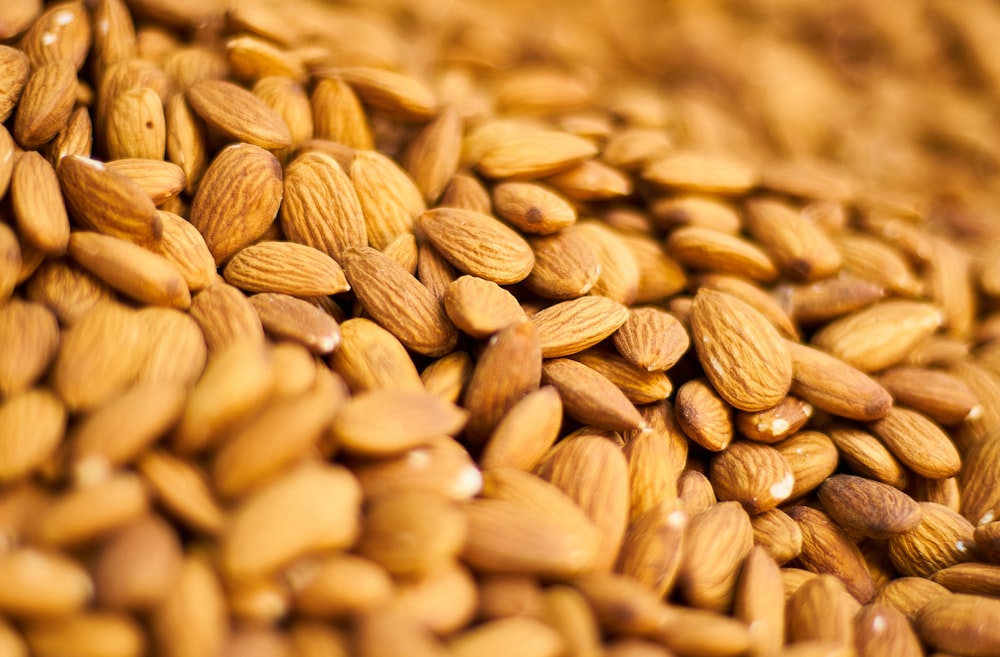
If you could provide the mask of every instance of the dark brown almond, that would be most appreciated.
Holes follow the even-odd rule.
[[[250,296],[249,301],[256,311],[266,332],[275,338],[293,340],[303,345],[314,353],[324,355],[333,352],[340,343],[340,329],[335,319],[309,302],[285,294],[271,293],[263,293]]]
[[[838,526],[825,514],[818,510],[803,506],[794,506],[786,511],[799,525],[802,532],[802,551],[798,558],[803,568],[816,573],[833,575],[842,581],[849,591],[859,602],[866,603],[870,601],[875,591],[875,586],[860,550]]]
[[[830,413],[850,419],[873,420],[886,416],[892,404],[892,397],[883,387],[864,373],[836,357],[814,348],[791,341],[785,342],[792,361],[793,376],[792,392],[817,407]]]
[[[829,516],[849,532],[877,539],[887,538],[914,529],[920,522],[921,508],[911,497],[888,485],[862,477],[841,474],[829,477],[818,489],[819,498]]]
[[[633,405],[617,386],[597,371],[581,363],[563,358],[546,360],[542,368],[542,382],[548,385],[552,385],[558,390],[566,413],[585,424],[612,430],[640,429],[644,424],[642,417]]]

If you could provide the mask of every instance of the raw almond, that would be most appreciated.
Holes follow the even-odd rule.
[[[968,595],[941,596],[931,601],[917,613],[914,623],[919,636],[927,643],[938,649],[974,657],[986,657],[1000,650],[1000,635],[997,630],[1000,619],[1000,603],[993,599]]]
[[[161,206],[169,200],[174,198],[185,188],[187,180],[183,169],[178,165],[158,159],[129,158],[131,159],[118,159],[105,163],[106,167],[129,178],[138,184],[150,197],[157,206]]]
[[[238,289],[218,279],[193,297],[190,312],[202,331],[209,353],[215,354],[238,342],[245,341],[258,344],[264,344],[264,333],[260,319],[247,297]]]
[[[585,424],[604,429],[615,430],[640,429],[644,424],[642,417],[628,398],[613,382],[599,372],[584,364],[565,358],[548,359],[542,366],[542,383],[552,385],[558,390],[564,409],[567,414]]]
[[[317,249],[292,242],[265,241],[245,247],[238,251],[230,258],[223,271],[223,275],[227,282],[245,291],[280,293],[298,297],[325,296],[348,291],[350,287],[339,264],[329,256]]]
[[[735,425],[742,435],[751,440],[764,443],[775,443],[795,433],[807,423],[813,414],[813,405],[789,394],[773,408],[754,413],[739,411],[735,415]]]
[[[961,469],[962,461],[956,447],[947,434],[937,424],[915,410],[894,406],[885,417],[870,424],[871,429],[887,446],[898,459],[916,473],[932,479],[941,479],[953,476]]]
[[[58,177],[53,167],[38,152],[28,151],[16,160],[10,182],[10,191],[15,218],[22,238],[44,253],[58,255],[65,251],[69,238],[69,220],[60,190]]]
[[[678,390],[675,398],[674,411],[679,428],[693,441],[702,447],[714,452],[722,451],[728,446],[734,437],[733,410],[719,395],[705,378],[697,378],[684,383]]]
[[[503,467],[515,467],[529,472],[534,468],[557,439],[562,421],[562,401],[558,392],[553,386],[544,386],[526,395],[512,406],[504,415],[491,434],[485,446],[479,462],[484,469]]]
[[[598,296],[588,296],[554,304],[532,316],[531,320],[536,327],[541,344],[543,357],[550,358],[565,356],[580,352],[595,345],[612,334],[622,326],[628,318],[628,310],[622,305],[606,297]]]
[[[379,250],[386,248],[400,234],[413,233],[416,219],[426,208],[422,195],[416,184],[395,161],[376,151],[358,150],[346,168],[362,208],[369,244]]]
[[[786,347],[791,357],[793,374],[792,389],[793,393],[821,409],[833,414],[850,419],[873,420],[886,416],[892,404],[892,398],[884,388],[864,373],[840,359],[817,349],[786,340]]]
[[[721,396],[738,410],[758,411],[773,407],[785,397],[791,386],[793,369],[789,350],[775,328],[757,311],[738,299],[723,293],[702,289],[695,296],[691,317],[692,340],[706,374]]]
[[[691,518],[685,538],[684,551],[678,582],[685,600],[695,608],[724,612],[732,607],[736,591],[736,584],[740,566],[753,546],[753,533],[749,517],[737,502],[721,502]]]
[[[25,148],[37,148],[49,141],[66,125],[73,108],[77,83],[76,69],[72,63],[61,61],[56,61],[35,67],[21,93],[13,126],[13,133],[19,143]]]
[[[495,186],[493,192],[494,206],[497,214],[525,233],[544,235],[553,234],[574,223],[577,218],[576,211],[567,200],[546,186],[537,183],[517,182],[505,182]]]
[[[542,297],[561,300],[581,297],[592,290],[601,273],[601,263],[597,250],[580,234],[570,231],[561,231],[552,235],[534,237],[527,239],[534,254],[534,265],[530,273],[524,280],[524,284],[531,290]]]
[[[468,412],[445,402],[426,392],[385,389],[368,391],[354,396],[341,408],[333,422],[332,431],[339,444],[352,453],[371,455],[389,455],[399,453],[428,442],[437,436],[457,434],[465,424]]]
[[[697,271],[705,271],[742,277],[763,283],[772,282],[778,278],[778,272],[772,260],[759,246],[743,238],[713,229],[699,226],[687,226],[675,229],[666,240],[667,253],[680,263]]]
[[[524,319],[524,312],[516,299],[512,294],[495,283],[475,276],[464,275],[449,284],[443,300],[445,310],[455,327],[475,338],[486,338],[516,321]]]
[[[517,233],[494,218],[478,212],[453,208],[437,208],[420,214],[418,224],[422,232],[445,258],[459,270],[502,285],[517,283],[525,278],[531,271],[534,265],[534,255],[528,243]]]
[[[438,199],[458,169],[461,153],[462,119],[456,108],[446,106],[431,122],[427,124],[410,144],[402,157],[402,163],[423,193],[425,202],[432,203]]]
[[[711,459],[710,478],[719,500],[734,500],[740,502],[749,513],[754,514],[772,509],[790,497],[793,491],[794,477],[790,464],[779,451],[767,445],[741,440],[731,444],[722,452]]]
[[[807,280],[823,279],[836,273],[841,265],[840,255],[835,245],[821,229],[790,207],[778,201],[767,199],[756,199],[746,203],[746,230],[766,248],[778,266],[792,277]]]
[[[630,308],[629,319],[613,334],[613,341],[616,349],[628,361],[651,372],[668,370],[680,359],[690,346],[690,339],[685,328],[673,315],[654,307]]]
[[[249,297],[249,301],[259,316],[264,330],[274,338],[294,340],[317,354],[328,354],[336,349],[340,342],[340,331],[336,320],[322,310],[306,301],[286,294],[272,293],[262,293]]]
[[[63,615],[70,615],[83,609],[93,595],[94,586],[89,574],[77,561],[58,552],[30,547],[24,547],[4,552],[0,557],[0,580],[3,584],[0,588],[0,606],[6,613],[19,617],[39,617]]]
[[[148,87],[140,87],[122,92],[112,103],[109,109],[105,136],[110,159],[138,158],[156,160],[162,160],[166,149],[166,125],[163,105],[159,95],[155,90]]]
[[[816,573],[833,575],[842,581],[850,593],[862,604],[870,601],[875,591],[875,587],[860,550],[832,520],[821,511],[803,506],[795,506],[786,511],[799,525],[802,532],[802,552],[798,558],[803,568]]]
[[[331,369],[340,374],[355,393],[376,389],[391,388],[419,391],[423,389],[420,377],[414,364],[402,343],[394,336],[376,323],[366,318],[350,318],[340,325],[340,346],[329,356]]]
[[[292,142],[290,131],[281,116],[252,93],[230,82],[219,80],[204,80],[191,85],[184,94],[194,111],[211,126],[234,140],[246,142],[267,150],[279,150],[289,147]]]
[[[0,480],[7,482],[19,479],[37,470],[54,454],[66,425],[66,410],[58,399],[46,390],[37,389],[24,391],[6,397],[0,405],[0,451],[3,455],[0,468]]]
[[[56,317],[42,304],[12,299],[0,306],[0,361],[0,391],[6,396],[22,391],[33,385],[48,367],[58,348],[60,337]]]
[[[829,436],[821,432],[813,431],[801,431],[774,445],[787,461],[794,476],[794,483],[788,499],[796,499],[808,493],[824,482],[837,468],[839,460],[836,446]]]
[[[973,526],[959,514],[941,505],[927,502],[920,502],[922,514],[919,525],[908,531],[889,538],[888,551],[893,564],[901,574],[928,577],[939,570],[958,563],[976,560]]]
[[[890,486],[862,477],[842,474],[829,477],[818,489],[818,495],[827,513],[839,524],[850,532],[878,539],[886,538],[912,530],[920,523],[921,507],[910,497]]]

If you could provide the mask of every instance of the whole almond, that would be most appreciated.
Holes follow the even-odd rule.
[[[803,506],[795,506],[786,511],[799,525],[802,532],[802,551],[798,559],[804,568],[814,573],[834,575],[842,581],[849,591],[859,602],[866,603],[871,599],[875,591],[874,583],[859,549],[831,519],[821,511]]]
[[[731,406],[724,401],[705,378],[697,378],[684,383],[677,391],[674,406],[674,411],[678,426],[690,439],[702,447],[714,452],[723,451],[734,438],[733,413]]]
[[[642,173],[643,177],[660,186],[692,191],[726,194],[737,194],[747,190],[755,183],[756,175],[747,165],[736,160],[689,151],[690,152],[672,152],[649,163]]]
[[[684,226],[673,231],[667,239],[667,253],[682,264],[698,271],[705,271],[742,277],[763,283],[772,282],[778,278],[778,272],[772,260],[761,248],[746,239],[710,228],[698,226]]]
[[[523,282],[527,287],[540,296],[551,299],[575,299],[588,293],[596,283],[601,273],[601,262],[597,251],[588,240],[580,234],[569,231],[561,231],[555,234],[529,238],[528,241],[534,253],[534,266]]]
[[[330,140],[355,149],[371,149],[375,146],[364,110],[359,99],[351,86],[342,80],[334,77],[321,77],[317,82],[311,96],[315,137]]]
[[[896,609],[901,612],[912,621],[920,610],[929,602],[935,598],[942,596],[950,596],[949,591],[943,586],[923,577],[901,577],[891,581],[880,589],[875,598],[876,602],[883,603]]]
[[[221,650],[229,631],[226,599],[219,576],[203,556],[189,555],[185,559],[175,581],[166,598],[154,612],[151,623],[153,637],[159,652],[168,657],[196,656],[201,657],[216,654]]]
[[[780,571],[778,566],[763,547],[754,547],[744,561],[736,587],[733,615],[744,622],[751,628],[751,637],[754,655],[773,654],[784,643],[785,627],[785,603],[782,592]]]
[[[653,307],[630,308],[629,319],[614,333],[613,340],[615,347],[622,356],[634,364],[651,372],[669,370],[690,347],[690,339],[685,328],[673,315]]]
[[[107,121],[106,138],[110,159],[135,158],[162,160],[166,149],[166,125],[163,105],[159,95],[154,89],[147,87],[141,87],[123,92],[110,105]]]
[[[340,331],[336,320],[325,312],[307,301],[286,294],[272,293],[262,293],[249,297],[249,301],[259,316],[264,330],[274,338],[293,340],[303,345],[313,352],[319,354],[328,354],[336,349],[340,342]]]
[[[461,271],[504,285],[519,282],[529,274],[534,264],[534,255],[528,243],[516,232],[492,217],[475,211],[452,208],[437,208],[420,214],[418,224],[422,232],[448,261]]]
[[[28,299],[44,305],[65,325],[73,325],[99,302],[112,300],[114,292],[101,281],[69,259],[48,260],[41,265],[25,286]]]
[[[162,224],[152,200],[137,183],[97,161],[84,157],[71,155],[60,159],[57,171],[66,204],[74,218],[87,228],[115,237],[131,241],[145,247],[154,247],[162,237]]]
[[[886,416],[892,404],[892,398],[884,388],[864,373],[838,358],[817,349],[786,340],[787,349],[791,357],[793,373],[792,392],[818,408],[845,418],[861,420],[873,420]]]
[[[222,281],[217,281],[197,293],[192,300],[190,313],[201,328],[209,354],[215,354],[238,342],[244,341],[259,344],[264,343],[264,333],[260,319],[247,297],[238,289]]]
[[[148,515],[124,527],[110,537],[102,547],[95,563],[94,574],[98,597],[105,606],[120,609],[147,609],[154,607],[164,599],[172,588],[183,564],[183,555],[181,543],[175,531],[167,522],[157,515]],[[144,567],[156,564],[155,568]]]
[[[604,375],[582,363],[564,358],[549,359],[542,365],[542,383],[552,385],[558,390],[564,409],[567,414],[585,424],[604,429],[615,430],[637,429],[645,425],[642,417],[624,393]]]
[[[852,468],[855,472],[899,489],[905,488],[909,479],[907,470],[881,441],[870,433],[846,424],[836,424],[831,426],[828,434],[841,456]]]
[[[14,213],[19,231],[23,238],[36,248],[48,254],[59,254],[65,251],[69,238],[69,218],[61,194],[57,175],[53,167],[39,153],[30,151],[17,158],[11,179],[10,190]]]
[[[428,289],[399,265],[372,247],[348,247],[344,252],[342,263],[347,278],[358,298],[372,317],[397,337],[403,344],[417,352],[438,357],[452,350],[457,339],[457,333],[441,305]]]
[[[496,186],[493,191],[494,206],[497,214],[525,233],[544,235],[555,233],[575,222],[577,217],[576,212],[567,200],[546,186],[536,183],[514,182],[505,182]]]
[[[223,271],[223,277],[232,285],[248,292],[271,292],[303,297],[332,295],[347,291],[350,287],[339,264],[320,250],[292,242],[264,241],[240,249],[230,258]]]
[[[168,201],[175,198],[185,188],[187,180],[183,169],[178,165],[159,159],[130,158],[115,160],[105,163],[106,167],[129,178],[138,184],[150,197],[157,206],[162,206]]]
[[[0,557],[0,581],[4,582],[0,588],[0,608],[10,615],[33,617],[71,614],[82,610],[94,594],[94,586],[89,573],[75,560],[57,552],[30,547],[22,547],[4,552]]]
[[[813,405],[789,394],[773,408],[755,413],[740,411],[735,414],[735,420],[736,426],[742,435],[751,440],[764,443],[775,443],[795,433],[807,423],[813,414]]]
[[[787,394],[792,382],[792,361],[784,341],[773,327],[760,313],[736,298],[723,293],[702,289],[695,296],[691,317],[692,340],[706,374],[721,396],[739,410],[758,411],[775,406]]]
[[[983,411],[978,398],[964,382],[949,373],[922,367],[899,366],[882,373],[877,380],[893,397],[896,403],[912,408],[923,413],[935,421],[948,426],[957,424],[968,418],[972,419]]]
[[[815,280],[825,278],[837,272],[841,264],[840,254],[834,244],[821,229],[790,207],[780,202],[768,199],[757,199],[747,203],[745,216],[748,232],[758,240],[768,251],[778,266],[793,277],[806,280]]]
[[[150,502],[148,493],[139,476],[133,473],[118,473],[100,482],[76,486],[44,509],[33,520],[28,531],[32,541],[38,544],[56,547],[69,547],[82,545],[100,538],[141,517],[148,511]]]
[[[624,306],[606,297],[598,296],[588,296],[554,304],[532,316],[531,320],[537,329],[542,348],[542,355],[547,358],[565,356],[580,352],[595,345],[615,332],[628,318],[628,311]]]
[[[947,434],[937,425],[925,416],[916,411],[900,407],[893,407],[885,417],[870,424],[871,430],[884,441],[895,456],[917,474],[934,479],[940,479],[956,475],[961,468],[962,462],[957,449]]]
[[[921,508],[914,500],[895,488],[866,478],[842,474],[829,477],[818,489],[818,495],[826,511],[836,522],[849,531],[873,538],[882,539],[914,529],[920,522]]]
[[[422,195],[416,184],[395,161],[376,151],[361,150],[355,154],[346,168],[360,203],[364,218],[369,245],[377,249],[383,249],[401,234],[413,233],[416,219],[426,208]]]
[[[596,148],[591,141],[561,131],[538,129],[525,129],[510,133],[491,145],[481,156],[476,164],[476,168],[484,175],[491,178],[535,177],[553,173],[570,167],[596,154]]]
[[[338,442],[343,448],[353,453],[376,455],[389,455],[402,452],[428,442],[437,436],[457,434],[466,423],[467,412],[426,392],[385,389],[367,391],[352,397],[338,412],[333,422],[332,431]]]
[[[779,565],[783,565],[799,555],[802,547],[802,533],[798,524],[783,511],[779,509],[773,509],[750,517],[754,534],[754,544],[764,549]]]
[[[330,369],[340,374],[355,393],[373,389],[392,388],[421,391],[423,386],[415,365],[401,342],[384,328],[367,318],[350,318],[340,325],[340,346],[330,355]]]
[[[812,431],[801,431],[774,445],[787,461],[794,476],[794,483],[788,499],[796,499],[808,493],[824,482],[837,468],[839,461],[837,448],[831,438],[822,432]]]
[[[938,570],[963,562],[975,560],[975,542],[973,537],[974,527],[957,513],[941,505],[927,502],[919,503],[922,514],[919,524],[911,530],[889,538],[888,551],[893,564],[901,574],[928,577]]]
[[[734,500],[740,502],[749,513],[754,514],[772,509],[789,497],[793,489],[794,477],[790,464],[779,451],[770,446],[742,440],[731,444],[722,452],[711,459],[710,478],[719,500]]]
[[[452,403],[457,403],[463,394],[472,374],[473,366],[472,358],[467,351],[455,351],[429,364],[420,374],[420,381],[427,390],[436,396]]]
[[[464,275],[457,279],[449,285],[443,300],[445,309],[449,317],[458,329],[476,338],[486,338],[514,322],[524,318],[524,312],[515,297],[495,283],[475,276]]]
[[[273,223],[282,199],[282,175],[279,163],[274,155],[259,147],[249,144],[237,144],[223,149],[214,159],[205,173],[192,204],[190,220],[201,232],[218,265],[226,261],[236,252],[260,238]]]
[[[613,351],[593,348],[571,356],[572,360],[582,363],[601,374],[614,384],[633,404],[640,405],[658,402],[668,398],[673,390],[671,380],[663,372],[652,372],[638,368]]]
[[[75,98],[77,80],[75,65],[63,60],[41,65],[34,69],[25,85],[18,105],[12,132],[19,143],[26,148],[37,148],[49,141],[66,125],[72,111]]]
[[[918,612],[914,622],[919,635],[925,642],[938,649],[974,657],[986,657],[1000,650],[1000,635],[997,630],[1000,617],[1000,604],[994,599],[968,595],[953,595],[941,597],[931,601]]]
[[[211,126],[232,139],[249,143],[267,150],[279,150],[289,147],[292,143],[290,131],[281,116],[251,92],[230,82],[219,80],[202,80],[188,88],[185,95],[193,110]]]
[[[853,645],[854,637],[853,617],[859,606],[857,602],[848,592],[840,580],[830,574],[822,574],[803,583],[788,601],[786,612],[787,632],[790,643],[800,643],[810,641],[820,641],[847,648]]]
[[[0,94],[0,121],[5,122],[14,111],[26,83],[29,78],[31,66],[28,56],[20,49],[4,45],[0,51],[0,68],[3,72],[0,76],[3,82]]]
[[[562,421],[562,402],[557,390],[551,386],[544,386],[528,394],[511,406],[490,435],[480,459],[481,466],[485,469],[500,467],[515,467],[529,472],[534,468],[557,439]]]
[[[0,391],[5,397],[26,389],[34,384],[47,368],[57,351],[60,337],[56,316],[42,304],[11,299],[0,307],[0,344],[3,348],[0,352]]]
[[[604,223],[593,220],[582,220],[566,230],[581,236],[591,245],[598,257],[600,272],[592,290],[594,294],[602,295],[624,304],[634,303],[638,293],[642,273],[636,258],[618,231]]]
[[[24,391],[6,397],[0,405],[0,451],[3,455],[0,480],[7,482],[19,479],[37,470],[54,454],[59,442],[59,436],[66,428],[66,410],[58,399],[46,390],[37,389]]]
[[[624,537],[616,568],[617,571],[638,581],[662,597],[672,589],[684,555],[683,544],[687,522],[686,513],[671,509],[672,503],[666,502],[652,507],[630,524]]]
[[[458,169],[461,152],[462,118],[455,108],[447,107],[439,112],[436,118],[425,126],[419,134],[411,143],[402,157],[403,164],[423,193],[426,202],[432,203],[438,199]]]
[[[146,453],[137,463],[137,470],[154,493],[158,502],[171,517],[183,526],[200,534],[214,536],[220,533],[224,525],[224,513],[209,486],[208,480],[203,471],[189,461],[161,450],[153,450]]]
[[[691,518],[685,538],[684,555],[678,581],[684,598],[694,607],[722,612],[730,609],[733,603],[740,566],[753,546],[753,533],[749,517],[737,502],[721,502]]]

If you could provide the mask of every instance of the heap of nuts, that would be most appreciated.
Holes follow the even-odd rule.
[[[517,2],[397,0],[5,0],[0,11],[0,655],[48,657],[494,657],[793,657],[1000,656],[1000,226],[995,222],[1000,166],[1000,9],[987,0],[957,3],[775,0]]]

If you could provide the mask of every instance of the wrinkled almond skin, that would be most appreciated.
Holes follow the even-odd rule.
[[[692,342],[707,376],[721,396],[734,407],[746,411],[760,411],[774,406],[784,398],[792,384],[792,361],[784,342],[774,327],[758,312],[745,303],[727,294],[703,289],[696,294],[692,307],[691,320]]]
[[[710,478],[719,500],[734,500],[740,502],[749,513],[756,514],[776,507],[790,496],[793,490],[794,478],[790,465],[781,453],[772,447],[747,441],[739,441],[731,444],[721,453],[713,457],[710,469]]]
[[[827,513],[845,529],[871,538],[882,539],[912,530],[919,524],[922,513],[921,508],[913,499],[893,487],[868,479],[851,475],[835,475],[829,478],[818,488],[818,495]]]

